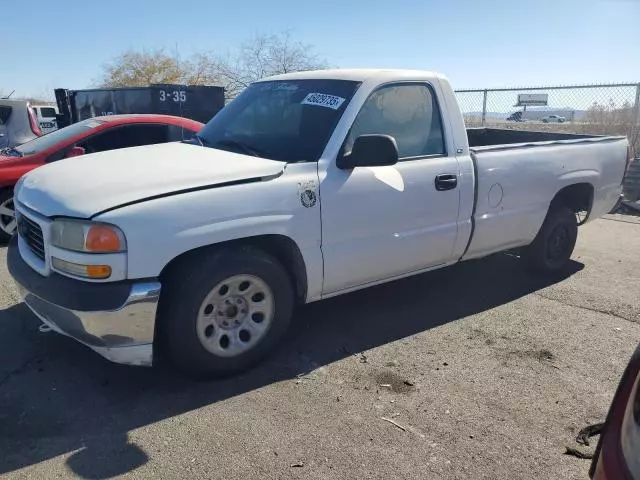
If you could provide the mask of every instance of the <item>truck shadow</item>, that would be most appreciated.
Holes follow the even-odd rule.
[[[507,303],[565,279],[584,268],[582,264],[573,261],[565,275],[553,278],[532,276],[522,269],[517,258],[502,254],[309,305],[299,310],[290,333],[278,352],[258,367],[242,375],[219,381],[194,383],[167,369],[130,368],[111,364],[79,344],[56,334],[42,335],[37,332],[39,322],[21,303],[0,312],[0,463],[0,474],[32,465],[62,454],[70,455],[65,464],[77,475],[84,478],[105,478],[131,471],[149,461],[149,455],[129,439],[129,431],[208,405],[239,395],[275,382],[283,381],[364,350],[370,349]]]

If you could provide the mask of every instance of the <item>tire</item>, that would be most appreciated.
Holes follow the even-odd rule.
[[[543,273],[556,273],[562,271],[568,264],[576,243],[578,227],[576,217],[573,211],[566,207],[552,205],[545,219],[541,228],[533,242],[523,249],[521,257],[531,269]]]
[[[285,269],[275,258],[256,248],[247,246],[204,251],[172,267],[163,285],[158,316],[158,341],[171,362],[189,374],[198,378],[208,378],[226,376],[248,369],[266,356],[285,333],[290,323],[294,304],[294,293],[291,280]]]
[[[15,214],[13,199],[13,188],[1,190],[0,193],[0,244],[7,244],[15,232],[16,227]]]

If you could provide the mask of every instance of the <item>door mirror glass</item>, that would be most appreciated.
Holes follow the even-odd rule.
[[[337,158],[337,166],[341,169],[351,169],[357,167],[370,167],[395,165],[398,161],[398,151],[396,142],[394,138],[388,135],[374,134],[362,135],[356,138],[350,153]]]
[[[68,150],[65,155],[65,158],[69,158],[83,155],[85,154],[85,150],[83,147],[75,146]]]

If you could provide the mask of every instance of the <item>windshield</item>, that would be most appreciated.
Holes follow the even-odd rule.
[[[270,81],[254,83],[210,120],[199,133],[198,140],[202,145],[287,162],[316,161],[320,157],[329,138],[346,107],[359,85],[359,82],[339,80],[313,80]]]
[[[15,147],[15,151],[23,155],[30,155],[42,152],[75,136],[86,131],[97,127],[104,123],[103,121],[92,119],[85,120],[36,138],[19,146]]]

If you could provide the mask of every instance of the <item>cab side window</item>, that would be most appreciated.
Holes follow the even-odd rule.
[[[354,141],[358,136],[366,134],[383,134],[392,136],[396,140],[400,160],[410,160],[422,156],[445,155],[445,146],[440,112],[432,90],[427,84],[401,84],[382,87],[371,94],[361,109],[356,118],[345,143],[343,151],[347,154],[351,149]]]

